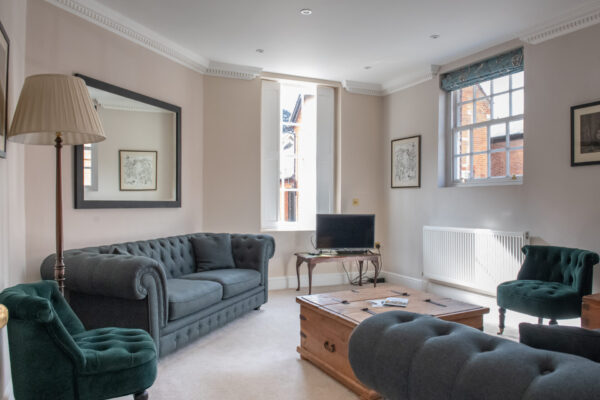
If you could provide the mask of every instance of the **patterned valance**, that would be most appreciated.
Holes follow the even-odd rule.
[[[523,70],[523,48],[519,48],[484,60],[441,75],[441,88],[447,91],[452,91],[477,84],[484,81],[508,75]]]

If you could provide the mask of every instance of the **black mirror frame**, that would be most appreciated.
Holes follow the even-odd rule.
[[[83,145],[74,146],[74,209],[81,209],[125,208],[176,208],[181,207],[181,107],[170,104],[147,96],[76,73],[74,75],[83,79],[86,83],[86,85],[154,106],[174,112],[176,116],[176,199],[171,201],[121,200],[84,200],[83,172]]]

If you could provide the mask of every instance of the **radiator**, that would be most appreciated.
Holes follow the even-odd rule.
[[[423,226],[423,276],[439,283],[457,286],[473,291],[496,296],[496,286],[505,281],[516,279],[519,270],[524,258],[521,247],[529,243],[529,232],[506,232],[481,229],[473,229]]]

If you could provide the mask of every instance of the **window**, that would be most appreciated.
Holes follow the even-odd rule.
[[[332,88],[300,83],[282,83],[264,80],[262,92],[261,131],[261,224],[263,229],[292,230],[312,230],[315,226],[315,216],[317,212],[330,212],[333,207],[333,117],[334,109]]]
[[[448,74],[442,77],[442,87],[448,91],[449,98],[451,159],[450,163],[452,182],[474,184],[483,183],[520,182],[523,176],[524,140],[524,74],[522,66],[522,48],[510,53],[499,56]],[[508,67],[503,66],[502,60],[508,61]],[[487,72],[477,76],[478,71]]]
[[[93,144],[83,144],[83,168],[84,188],[88,190],[98,191],[98,188],[97,148],[97,145]]]

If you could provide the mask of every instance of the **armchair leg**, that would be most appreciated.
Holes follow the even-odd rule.
[[[543,324],[543,318],[539,317],[538,318],[538,324],[541,325]]]
[[[261,309],[261,306],[257,306],[259,307],[255,307],[254,310],[258,310],[257,311]]]
[[[505,317],[506,309],[502,308],[499,308],[499,328],[498,335],[502,335],[505,327]]]
[[[555,320],[557,319],[550,319],[549,324],[550,325],[558,325],[557,321]]]
[[[149,399],[149,395],[147,391],[145,390],[142,392],[134,394],[134,400],[147,400]]]

